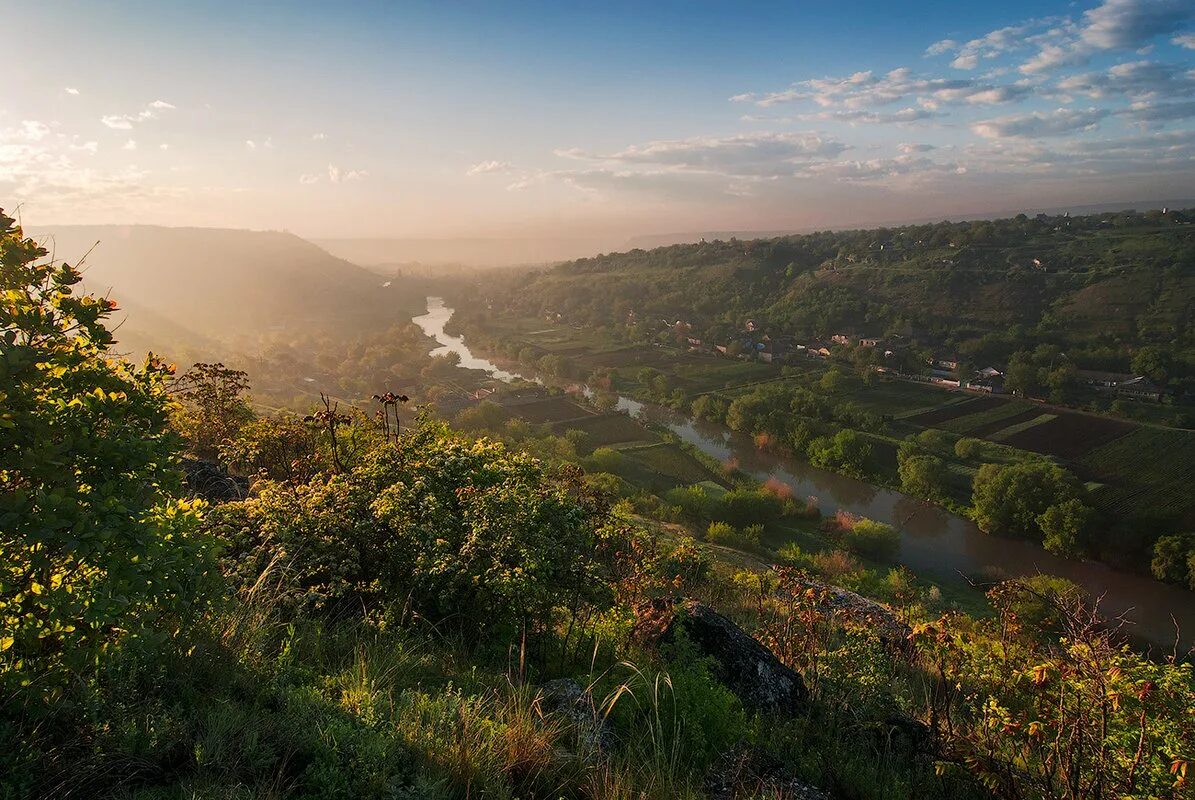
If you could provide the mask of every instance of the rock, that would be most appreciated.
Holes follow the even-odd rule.
[[[185,475],[187,486],[194,495],[214,503],[219,503],[240,500],[248,496],[249,486],[248,479],[242,477],[230,475],[225,468],[214,462],[199,459],[183,458],[181,465]]]
[[[607,749],[613,744],[614,736],[605,718],[598,713],[591,696],[578,682],[570,678],[561,678],[546,682],[540,688],[540,709],[547,714],[558,714],[569,720],[576,728],[583,746],[596,749]]]
[[[786,773],[780,762],[765,753],[740,747],[725,754],[707,773],[704,783],[705,792],[711,800],[733,800],[758,797],[781,798],[785,800],[833,800],[832,796]]]
[[[897,617],[887,606],[864,597],[852,591],[805,576],[801,579],[800,584],[824,595],[823,605],[841,621],[848,622],[874,632],[885,646],[902,651],[909,649],[911,628]]]
[[[701,655],[711,658],[716,666],[716,675],[739,699],[747,709],[755,711],[791,713],[808,700],[808,692],[800,675],[780,662],[772,652],[729,620],[698,601],[686,600],[674,606],[664,601],[658,601],[641,606],[635,634],[648,645],[668,644],[675,641],[678,629],[683,629],[685,635]]]

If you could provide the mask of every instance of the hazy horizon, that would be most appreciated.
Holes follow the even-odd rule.
[[[313,4],[291,4],[283,14],[224,3],[43,5],[22,14],[26,30],[53,32],[53,48],[32,34],[11,44],[14,77],[0,112],[0,196],[31,225],[146,224],[286,230],[310,240],[380,238],[585,241],[609,247],[640,237],[708,230],[782,231],[869,226],[896,221],[1188,196],[1195,174],[1195,4],[1182,0],[1107,0],[1074,4],[1016,2],[990,8],[931,2],[898,17],[875,1],[813,8],[763,3],[748,13],[720,4],[611,4],[585,9],[537,5],[342,5],[334,15]]]

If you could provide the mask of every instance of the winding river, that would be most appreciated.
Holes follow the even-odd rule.
[[[901,532],[901,546],[895,559],[920,574],[944,580],[985,573],[1013,577],[1047,573],[1070,579],[1101,600],[1101,609],[1106,616],[1125,618],[1130,634],[1169,652],[1180,630],[1180,651],[1195,646],[1195,594],[1135,574],[1119,571],[1099,562],[1070,560],[1051,555],[1035,543],[985,534],[971,521],[904,494],[815,468],[796,459],[758,450],[749,437],[733,432],[723,426],[694,419],[671,410],[619,396],[618,409],[662,425],[712,457],[724,461],[733,457],[744,471],[761,480],[775,478],[790,485],[797,497],[814,496],[824,514],[841,509],[896,526]],[[460,357],[460,368],[483,370],[498,380],[539,379],[506,370],[472,353],[462,338],[443,331],[453,312],[439,297],[428,297],[428,313],[412,320],[440,344],[433,356],[454,352]]]

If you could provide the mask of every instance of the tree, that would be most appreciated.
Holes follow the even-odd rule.
[[[176,415],[175,425],[191,444],[192,449],[198,457],[212,459],[218,456],[219,450],[234,439],[242,426],[254,416],[243,395],[250,387],[247,372],[229,368],[221,363],[199,363],[195,364],[183,375],[175,380],[173,386],[174,393],[182,402],[182,407]]]
[[[845,429],[838,432],[832,437],[819,437],[810,442],[807,452],[810,463],[818,467],[857,477],[863,477],[871,454],[871,445],[853,430]]]
[[[1151,572],[1156,579],[1172,583],[1185,584],[1188,579],[1188,556],[1195,557],[1195,543],[1190,535],[1164,535],[1155,542],[1151,563]]]
[[[1076,557],[1081,555],[1086,547],[1086,539],[1094,518],[1094,511],[1076,497],[1051,505],[1038,517],[1037,522],[1043,534],[1042,544],[1047,551],[1065,557]]]
[[[89,680],[101,656],[133,637],[152,638],[170,635],[202,595],[209,571],[207,540],[195,533],[199,505],[171,498],[167,492],[179,486],[177,436],[169,429],[167,379],[173,370],[151,355],[140,368],[106,353],[115,340],[105,324],[116,305],[112,300],[75,293],[82,276],[73,266],[45,261],[46,251],[24,236],[12,219],[0,213],[0,470],[0,695],[15,689],[45,699],[72,678]]]
[[[981,528],[989,532],[1007,534],[1013,533],[1026,534],[1040,540],[1045,536],[1039,519],[1051,506],[1080,498],[1082,487],[1074,476],[1057,465],[1034,461],[1009,465],[987,464],[981,466],[973,481],[973,508],[976,520]],[[1073,506],[1062,512],[1056,512],[1051,518],[1051,525],[1063,526],[1052,528],[1056,533],[1062,530],[1069,514],[1078,513]]]
[[[1134,354],[1131,364],[1131,368],[1135,374],[1146,376],[1152,381],[1163,386],[1168,381],[1173,368],[1173,361],[1168,351],[1156,345],[1147,345],[1142,347]]]
[[[948,472],[944,461],[936,456],[928,455],[914,455],[899,459],[898,473],[901,481],[901,489],[908,494],[930,500],[941,499],[945,494]]]

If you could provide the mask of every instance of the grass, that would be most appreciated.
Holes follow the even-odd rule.
[[[618,444],[648,442],[655,441],[658,437],[648,429],[633,420],[625,414],[615,412],[557,423],[555,427],[558,432],[562,433],[568,430],[580,430],[589,435],[589,443],[593,448]]]
[[[1050,422],[1056,419],[1058,415],[1047,413],[1043,413],[1031,419],[1011,425],[989,436],[993,441],[1002,442],[1040,425]]]
[[[941,429],[960,434],[966,434],[982,426],[996,423],[1024,412],[1026,406],[1012,402],[1007,402],[997,407],[976,413],[946,421],[936,426]]]
[[[626,448],[622,450],[628,462],[634,465],[632,469],[634,476],[626,479],[649,486],[668,485],[668,488],[714,480],[720,476],[712,474],[708,468],[676,444],[664,442],[635,448]]]

